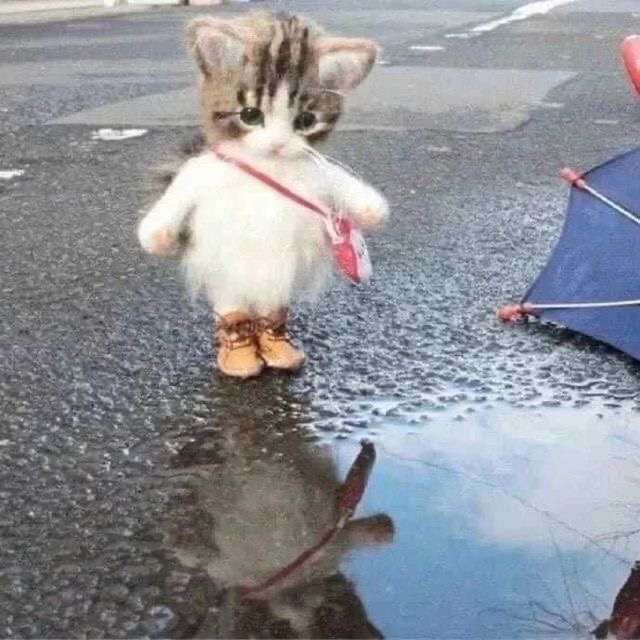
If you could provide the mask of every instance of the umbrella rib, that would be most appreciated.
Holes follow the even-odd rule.
[[[633,300],[614,301],[604,302],[595,302],[573,303],[552,303],[546,304],[528,303],[537,310],[569,309],[608,308],[615,308],[636,306],[640,306],[640,299]]]
[[[592,187],[585,183],[583,189],[602,202],[631,221],[640,226],[640,219],[638,218],[628,210],[610,199]]]
[[[541,312],[549,310],[577,310],[581,309],[626,308],[640,306],[640,299],[630,300],[599,302],[565,303],[535,303],[527,301],[513,305],[505,305],[498,310],[498,318],[503,322],[515,322],[523,319],[529,316],[536,316]]]
[[[567,181],[573,187],[585,191],[594,197],[619,213],[631,221],[640,226],[640,219],[630,211],[624,207],[618,204],[591,186],[581,174],[566,166],[560,173],[561,177]]]

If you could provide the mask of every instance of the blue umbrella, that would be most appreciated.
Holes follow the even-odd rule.
[[[566,327],[611,345],[640,360],[640,148],[612,159],[582,175],[570,169],[563,170],[562,175],[571,185],[571,193],[564,227],[560,238],[547,264],[520,304],[503,307],[498,314],[502,321],[511,321],[532,315]]]

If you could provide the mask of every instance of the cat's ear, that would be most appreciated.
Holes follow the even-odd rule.
[[[316,42],[315,47],[319,65],[319,78],[321,86],[338,91],[348,91],[353,89],[361,83],[371,71],[379,53],[379,49],[375,42],[365,39],[333,37],[320,37]]]
[[[191,21],[187,28],[187,41],[190,49],[203,74],[208,75],[213,74],[227,76],[236,72],[242,67],[246,46],[242,31],[235,25],[228,20],[204,17]]]

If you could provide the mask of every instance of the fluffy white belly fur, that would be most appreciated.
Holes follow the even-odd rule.
[[[290,303],[294,299],[314,300],[322,291],[331,271],[331,256],[322,219],[315,214],[287,201],[283,196],[258,183],[252,184],[251,179],[242,176],[200,201],[192,213],[190,221],[191,243],[184,260],[189,280],[196,291],[204,291],[211,300],[220,314],[242,309],[263,314]],[[314,197],[298,184],[293,187],[304,196]]]

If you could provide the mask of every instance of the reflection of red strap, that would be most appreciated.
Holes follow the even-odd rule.
[[[351,467],[340,490],[339,509],[338,518],[333,526],[322,535],[318,542],[300,554],[295,559],[258,585],[241,587],[240,592],[244,600],[257,597],[271,587],[288,579],[291,575],[305,567],[311,565],[321,557],[322,552],[344,528],[356,509],[365,491],[376,457],[374,444],[364,439],[361,443],[361,450]]]
[[[326,219],[330,219],[330,215],[315,204],[294,192],[273,178],[257,169],[240,159],[229,155],[221,150],[219,145],[213,145],[212,150],[218,159],[233,165],[289,199],[321,216]]]
[[[285,566],[259,585],[248,587],[241,587],[240,592],[243,598],[247,600],[258,597],[262,593],[271,587],[287,579],[294,573],[311,564],[319,558],[322,550],[329,544],[342,529],[343,527],[335,526],[325,532],[318,542],[295,558],[292,562]]]

